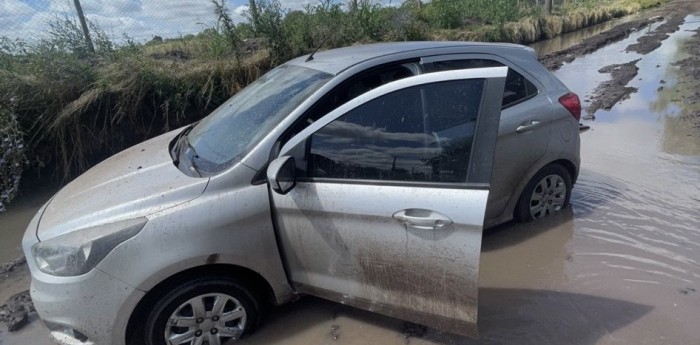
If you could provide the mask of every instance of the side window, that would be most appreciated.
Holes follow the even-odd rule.
[[[393,92],[361,105],[340,117],[312,135],[307,146],[307,177],[367,180],[435,182],[465,182],[476,121],[481,101],[484,82],[483,78],[468,80],[450,81],[412,87]]]
[[[309,110],[301,121],[295,124],[285,135],[282,139],[283,143],[312,123],[349,101],[379,86],[408,77],[413,76],[414,72],[409,68],[407,64],[393,64],[388,66],[383,66],[374,70],[366,71],[358,75],[354,76],[330,92]]]
[[[524,101],[538,94],[537,88],[528,80],[520,74],[512,69],[509,69],[506,80],[502,105],[504,109]]]
[[[509,68],[505,86],[502,104],[502,110],[529,99],[537,95],[538,91],[535,85],[522,75],[514,70]],[[494,60],[482,59],[465,59],[463,60],[437,61],[424,66],[427,72],[432,72],[461,69],[465,69],[503,66],[503,64]]]
[[[400,65],[392,65],[363,73],[362,75],[356,76],[332,91],[314,107],[309,115],[309,119],[313,121],[317,120],[347,102],[371,90],[382,85],[408,77],[413,76],[413,72],[407,67]]]

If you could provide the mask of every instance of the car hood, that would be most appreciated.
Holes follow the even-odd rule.
[[[208,182],[209,178],[197,178],[186,176],[174,165],[169,154],[169,142],[183,129],[178,129],[137,145],[113,156],[84,173],[59,191],[48,204],[37,227],[37,239],[44,240],[75,230],[126,219],[145,216],[191,200],[202,194]]]

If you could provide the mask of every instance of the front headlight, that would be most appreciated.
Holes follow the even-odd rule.
[[[45,273],[57,276],[75,276],[84,274],[90,271],[112,251],[116,246],[138,234],[148,221],[142,217],[97,226],[79,230],[49,240],[36,243],[32,248],[33,257],[39,269]]]

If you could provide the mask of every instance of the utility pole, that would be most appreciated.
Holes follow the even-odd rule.
[[[94,53],[94,47],[90,36],[88,27],[82,8],[79,0],[74,0],[74,4],[80,21],[85,39],[90,53]]]

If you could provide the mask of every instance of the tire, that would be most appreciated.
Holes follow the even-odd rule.
[[[569,206],[572,188],[571,176],[566,168],[557,164],[551,164],[541,169],[528,183],[524,189],[519,199],[515,209],[515,217],[520,221],[528,221],[544,217],[551,214],[556,213]]]
[[[150,345],[168,345],[172,344],[193,345],[219,345],[231,339],[239,339],[251,333],[258,324],[261,312],[259,299],[246,287],[231,279],[223,278],[200,278],[179,285],[160,299],[146,318],[144,330],[145,344]],[[174,324],[179,321],[180,327]]]

